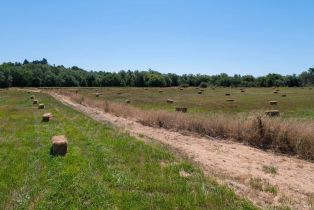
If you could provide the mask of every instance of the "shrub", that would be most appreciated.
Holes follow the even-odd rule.
[[[209,85],[205,82],[201,82],[199,86],[199,87],[203,88],[207,88],[208,86]]]

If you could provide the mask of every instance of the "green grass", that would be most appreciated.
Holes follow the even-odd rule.
[[[273,175],[277,174],[277,168],[275,166],[271,166],[270,164],[270,166],[264,165],[262,169],[265,173],[273,174]]]
[[[199,168],[190,164],[187,160],[174,155],[161,145],[143,143],[125,134],[121,134],[111,127],[97,122],[65,106],[46,95],[38,93],[33,94],[45,105],[45,110],[40,110],[32,104],[28,94],[23,92],[2,90],[0,96],[0,209],[120,209],[257,209],[251,203],[236,196],[232,190],[218,184],[210,178],[204,176]],[[65,134],[69,142],[69,153],[64,157],[54,157],[49,154],[52,136]],[[41,122],[41,117],[44,112],[51,112],[54,116],[53,120],[47,123]],[[179,175],[181,169],[190,174],[187,178]]]
[[[162,110],[174,111],[175,106],[181,106],[188,107],[189,112],[195,113],[210,114],[218,112],[231,113],[247,112],[274,109],[278,109],[287,117],[299,117],[314,118],[314,90],[310,90],[309,88],[290,88],[286,87],[278,88],[280,90],[277,95],[272,92],[276,89],[268,88],[246,88],[244,94],[237,88],[216,88],[213,90],[210,88],[205,88],[203,94],[198,94],[198,90],[193,87],[185,88],[183,91],[176,88],[149,88],[146,90],[143,88],[114,88],[107,87],[109,88],[99,88],[98,92],[103,94],[96,100],[106,100],[124,103],[127,99],[131,100],[131,104],[137,107],[145,109]],[[95,88],[80,88],[79,94],[95,99]],[[274,100],[278,101],[278,105],[271,106],[267,101]],[[172,104],[165,103],[168,98],[172,99],[176,102]],[[234,102],[229,102],[225,99],[234,99]],[[230,93],[230,96],[225,96],[225,93]],[[286,93],[286,97],[281,96]],[[159,93],[160,89],[164,92]]]

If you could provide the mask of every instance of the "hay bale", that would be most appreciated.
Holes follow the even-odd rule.
[[[126,103],[129,104],[132,102],[130,100],[126,100]]]
[[[200,89],[200,91],[204,92],[205,90],[204,89]]]
[[[286,97],[286,94],[282,94],[282,97]]]
[[[167,99],[167,103],[174,103],[174,100],[170,99]]]
[[[181,92],[183,89],[184,88],[180,88]]]
[[[275,91],[279,92],[281,90],[278,89]]]
[[[38,100],[33,100],[33,104],[38,104]]]
[[[242,93],[246,92],[244,91],[246,90],[241,90]]]
[[[277,91],[273,91],[274,94],[277,94],[279,92]]]
[[[59,155],[64,156],[67,152],[67,148],[68,142],[65,136],[63,135],[58,135],[60,136],[56,136],[52,137],[52,149],[51,151],[53,155],[57,156]]]
[[[226,99],[226,101],[230,102],[234,102],[236,100],[232,99]]]
[[[230,96],[232,94],[229,93],[225,93],[226,96]]]
[[[52,114],[50,113],[46,113],[42,115],[42,121],[45,122],[49,122],[52,117]]]
[[[102,94],[99,93],[95,93],[95,96],[98,97]]]
[[[187,108],[185,107],[176,107],[176,112],[181,112],[186,113],[187,112]]]
[[[280,114],[279,110],[267,110],[269,111],[265,111],[265,114],[270,117],[276,117],[280,116]]]
[[[312,88],[309,88],[309,90],[312,90]]]
[[[118,91],[117,95],[121,95],[123,93],[119,92]]]
[[[200,91],[199,90],[198,94],[202,94],[204,92]]]
[[[159,93],[163,93],[163,90],[159,90]]]
[[[43,104],[39,104],[38,107],[38,109],[44,109],[45,107],[45,105]]]
[[[35,97],[33,94],[30,98],[30,99],[34,99]]]
[[[278,101],[272,100],[274,101],[269,101],[269,104],[272,105],[277,105],[278,103]]]

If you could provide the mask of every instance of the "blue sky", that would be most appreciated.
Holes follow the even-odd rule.
[[[299,73],[314,65],[314,1],[310,0],[164,0],[147,0],[90,0],[86,1],[70,0],[0,0],[0,63],[7,61],[23,61],[25,57],[29,60],[45,58],[52,64],[62,64],[68,67],[75,65],[90,70],[96,70],[117,71],[122,69],[141,70],[153,69],[162,72],[215,74],[223,72],[230,74],[252,74],[258,76],[273,72],[284,74]]]

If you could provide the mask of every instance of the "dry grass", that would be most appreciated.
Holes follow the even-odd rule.
[[[139,109],[129,105],[114,102],[85,99],[78,95],[64,90],[57,90],[58,93],[68,96],[73,100],[84,105],[99,108],[115,115],[133,119],[147,126],[158,127],[179,131],[187,131],[222,139],[229,139],[255,147],[267,150],[270,149],[284,154],[295,155],[303,159],[314,160],[314,122],[307,120],[276,118],[267,117],[264,113],[259,112],[247,114],[230,115],[221,113],[208,117],[175,112],[161,111],[148,111]]]

